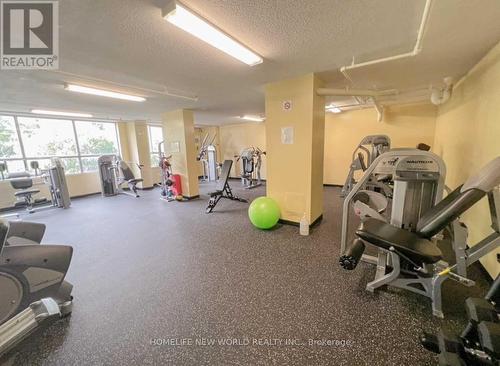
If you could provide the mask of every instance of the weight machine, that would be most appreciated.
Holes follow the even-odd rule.
[[[121,159],[118,155],[103,155],[98,158],[98,165],[102,191],[102,195],[106,197],[121,194],[126,194],[137,198],[140,197],[138,193],[137,184],[144,181],[140,178],[136,179],[132,171],[126,162]],[[127,184],[130,192],[128,192],[122,189],[122,184]],[[143,165],[137,163],[137,168],[141,169]]]
[[[216,134],[215,133],[211,139],[208,133],[207,133],[204,138],[201,145],[196,159],[202,163],[203,172],[202,181],[216,181],[218,178],[218,171],[219,165],[217,162],[217,151],[214,142],[216,138]]]
[[[341,197],[346,197],[356,184],[355,174],[358,172],[365,172],[370,165],[374,162],[376,158],[385,152],[390,150],[391,142],[390,138],[386,135],[369,135],[362,139],[361,141],[355,149],[352,155],[352,162],[349,169],[349,172],[344,185],[341,191]],[[378,177],[373,176],[368,183],[370,189],[374,188],[378,188],[385,192],[387,196],[390,196],[391,192],[389,188],[381,182]]]
[[[241,160],[241,177],[242,185],[247,189],[251,189],[262,185],[261,178],[261,174],[260,170],[262,165],[262,156],[267,154],[258,147],[250,146],[252,147],[245,148],[239,155],[235,155],[236,161]]]
[[[12,173],[8,175],[12,188],[16,189],[15,196],[16,198],[15,207],[25,207],[27,213],[31,214],[38,210],[56,207],[65,209],[70,207],[71,201],[67,185],[64,167],[62,161],[58,158],[51,158],[51,164],[48,169],[40,169],[38,161],[31,161],[30,166],[35,172],[35,177],[39,177],[43,180],[43,184],[47,185],[50,196],[50,202],[46,197],[38,198],[35,196],[40,193],[40,189],[34,187],[34,180],[29,172]],[[19,214],[3,216],[15,216],[19,217]]]
[[[346,198],[344,204],[340,263],[343,269],[354,270],[361,259],[377,266],[375,279],[367,284],[367,290],[373,292],[378,288],[385,285],[401,288],[431,298],[433,315],[443,317],[441,290],[442,284],[448,277],[470,287],[475,283],[467,277],[467,268],[485,255],[500,248],[500,192],[498,188],[500,184],[500,156],[493,160],[463,184],[442,199],[446,171],[443,161],[438,156],[428,152],[417,150],[391,150],[376,159]],[[355,196],[368,182],[369,176],[378,173],[389,174],[394,184],[394,191],[390,220],[367,217],[356,231],[356,238],[349,249],[346,248],[349,208]],[[468,229],[464,223],[459,221],[459,216],[485,196],[488,197],[493,232],[474,246],[468,246],[467,239]],[[451,233],[451,245],[455,255],[455,263],[451,265],[444,261],[442,253],[436,242],[442,238],[443,229]],[[378,256],[364,255],[365,244],[369,244],[378,249]]]

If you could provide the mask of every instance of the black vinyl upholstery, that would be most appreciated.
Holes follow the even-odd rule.
[[[464,192],[461,192],[461,185],[452,192],[436,205],[425,212],[418,222],[416,231],[418,235],[425,238],[429,238],[435,235],[444,229],[449,224],[485,196],[486,193],[478,189],[470,189]]]
[[[357,236],[369,243],[387,250],[391,247],[413,261],[431,264],[439,261],[442,257],[440,249],[432,242],[428,239],[442,231],[443,229],[487,194],[483,191],[478,189],[471,189],[461,192],[461,185],[436,205],[429,209],[419,220],[417,226],[417,231],[413,233],[378,220],[372,219],[367,220],[356,232]]]
[[[120,169],[122,170],[123,176],[126,182],[130,184],[137,184],[143,181],[144,180],[140,178],[136,179],[132,171],[128,165],[124,161],[120,161]]]
[[[357,236],[369,243],[387,250],[392,247],[398,252],[409,258],[413,261],[429,264],[439,261],[442,257],[441,251],[434,243],[411,232],[394,226],[376,219],[367,219],[356,232]]]
[[[40,190],[36,189],[26,189],[28,190],[17,191],[13,194],[17,197],[21,197],[30,196],[36,194],[40,192]]]
[[[10,180],[11,186],[15,189],[27,189],[32,187],[33,185],[33,180],[30,178],[15,178],[17,179],[12,179]]]
[[[228,180],[232,166],[233,162],[232,160],[225,160],[223,164],[220,176],[216,186],[216,192],[221,192],[224,190]]]

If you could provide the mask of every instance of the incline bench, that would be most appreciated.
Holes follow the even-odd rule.
[[[233,194],[228,182],[230,172],[233,162],[232,160],[225,160],[223,164],[222,171],[219,179],[217,183],[216,190],[215,192],[210,193],[210,199],[208,205],[206,209],[206,213],[211,213],[219,201],[223,198],[243,202],[248,202],[248,200],[238,197]]]

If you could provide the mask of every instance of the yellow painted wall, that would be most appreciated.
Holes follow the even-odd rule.
[[[157,175],[159,171],[151,169],[151,160],[149,148],[149,135],[147,122],[143,121],[133,121],[131,122],[121,122],[119,126],[119,134],[121,149],[121,155],[124,161],[128,164],[136,178],[142,178],[144,181],[138,184],[138,188],[151,188],[158,180]],[[138,164],[143,165],[141,169],[139,169]]]
[[[317,96],[315,89],[320,86],[320,82],[314,74],[309,74],[298,78],[274,83],[266,85],[265,93],[266,123],[265,121],[267,157],[267,195],[276,200],[281,208],[281,218],[289,221],[298,222],[304,214],[310,223],[314,222],[322,213],[323,199],[323,161],[322,157],[323,145],[324,117],[324,98]],[[282,144],[282,128],[292,127],[294,131],[293,144]],[[292,109],[288,111],[283,110],[283,101],[292,101]]]
[[[394,106],[386,109],[383,122],[378,122],[376,112],[373,108],[343,112],[339,114],[327,113],[325,122],[324,171],[324,184],[330,184],[343,185],[347,176],[352,159],[352,154],[355,148],[366,135],[384,134],[390,137],[393,148],[404,147],[415,147],[420,141],[433,147],[435,129],[436,107],[431,104],[418,105]]]
[[[130,148],[129,135],[129,122],[118,122],[117,125],[118,135],[120,147],[120,154],[123,160],[127,161],[131,161],[132,160]]]
[[[487,162],[500,155],[500,42],[455,86],[451,100],[439,108],[437,119],[434,151],[443,157],[447,165],[447,185],[454,188],[461,184],[471,175],[475,173]],[[474,243],[482,239],[491,232],[487,199],[484,199],[464,214],[462,218],[469,227],[469,243]],[[494,278],[500,273],[500,266],[494,253],[482,259],[483,265]]]
[[[190,197],[199,196],[198,181],[199,164],[196,159],[197,152],[195,148],[195,138],[194,119],[193,112],[189,110],[177,110],[163,114],[163,131],[165,143],[165,147],[167,155],[172,155],[171,162],[174,173],[181,175],[183,195]],[[173,144],[178,144],[180,151],[172,151]]]
[[[234,161],[231,173],[231,177],[240,177],[241,173],[241,163],[236,161],[234,156],[240,154],[242,150],[248,147],[253,146],[257,147],[266,152],[266,140],[265,123],[244,123],[246,124],[228,125],[224,125],[219,127],[220,135],[220,151],[221,161],[228,159]],[[267,158],[264,155],[262,159],[261,175],[262,179],[266,179]]]
[[[156,181],[157,180],[153,181],[150,152],[148,127],[147,122],[143,121],[135,121],[135,127],[137,152],[137,160],[134,160],[133,163],[134,174],[136,177],[140,177],[144,180],[141,184],[142,188],[151,188]],[[142,165],[141,171],[137,168],[137,164]]]

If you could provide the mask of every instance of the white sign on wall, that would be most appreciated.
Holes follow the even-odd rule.
[[[283,111],[286,111],[287,112],[292,110],[292,102],[291,100],[287,100],[282,102],[282,107]]]
[[[285,127],[281,128],[281,140],[282,144],[293,144],[294,142],[294,128],[292,127]]]

